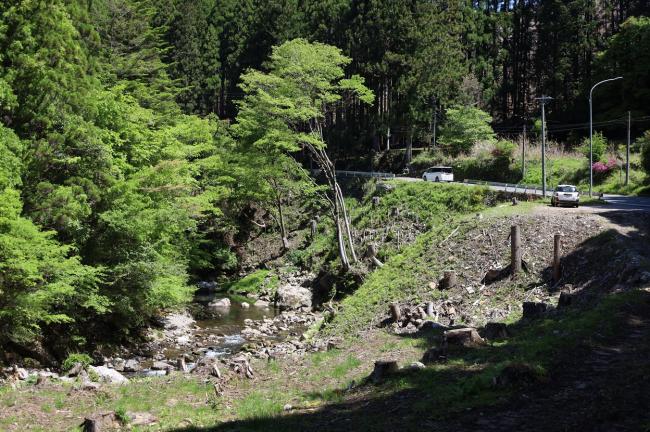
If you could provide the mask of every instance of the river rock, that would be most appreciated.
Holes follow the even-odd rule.
[[[138,361],[134,359],[130,359],[125,362],[124,367],[124,371],[129,372],[137,372],[141,370],[141,367]]]
[[[242,308],[244,309],[248,309],[250,308],[250,304],[246,302],[242,302],[241,305]]]
[[[116,358],[112,360],[113,368],[119,372],[123,372],[125,367],[125,362],[123,359],[119,358]]]
[[[231,302],[230,299],[226,298],[222,298],[222,299],[215,300],[209,303],[208,306],[212,308],[216,308],[221,309],[229,308],[231,306]]]
[[[171,365],[165,362],[161,361],[154,361],[151,367],[152,370],[172,370],[173,368]]]
[[[194,327],[195,321],[189,313],[186,311],[179,313],[174,313],[167,315],[163,318],[163,325],[166,330],[174,330],[189,331]]]
[[[26,380],[29,378],[29,374],[26,369],[17,367],[15,367],[14,370],[14,376],[20,380]]]
[[[119,385],[128,383],[129,380],[125,377],[119,372],[113,369],[111,369],[105,366],[89,366],[89,370],[95,373],[99,376],[102,381],[112,384],[117,384]]]
[[[259,299],[255,301],[254,305],[255,307],[264,308],[268,308],[270,305],[271,304],[267,301],[265,301],[263,300]]]
[[[68,378],[69,377],[75,377],[79,375],[84,369],[83,363],[77,362],[72,367],[67,373]]]
[[[312,292],[307,288],[297,285],[287,284],[278,288],[277,293],[277,298],[278,306],[282,309],[290,309],[311,308],[312,304]]]

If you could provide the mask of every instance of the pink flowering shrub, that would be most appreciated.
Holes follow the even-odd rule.
[[[617,169],[617,163],[615,159],[611,158],[606,162],[607,163],[598,161],[593,164],[592,167],[595,177],[600,181],[604,180],[616,167]]]

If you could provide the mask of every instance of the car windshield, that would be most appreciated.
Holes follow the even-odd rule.
[[[572,186],[558,186],[557,189],[558,192],[577,192],[576,187]]]

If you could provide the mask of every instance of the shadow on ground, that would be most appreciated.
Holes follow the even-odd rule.
[[[449,350],[446,362],[417,371],[400,373],[377,385],[366,383],[347,391],[340,390],[346,402],[328,405],[316,410],[300,409],[284,415],[225,423],[209,427],[176,429],[177,432],[238,431],[476,431],[526,430],[531,431],[650,431],[650,294],[643,279],[646,271],[650,270],[649,244],[650,220],[647,214],[609,211],[601,214],[623,229],[610,229],[584,242],[563,259],[563,285],[571,284],[573,302],[536,320],[522,320],[508,327],[509,338],[473,349],[459,348]],[[407,336],[418,338],[423,347],[429,347],[439,341],[439,333],[433,331]]]

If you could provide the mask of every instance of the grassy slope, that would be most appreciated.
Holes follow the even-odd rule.
[[[474,407],[488,407],[502,402],[520,391],[520,386],[544,382],[557,365],[573,354],[576,346],[599,346],[609,339],[620,337],[629,317],[620,313],[622,306],[640,304],[647,300],[644,291],[613,295],[593,309],[571,311],[540,321],[514,324],[510,328],[513,337],[478,349],[452,351],[448,362],[428,366],[424,371],[402,374],[378,386],[358,384],[370,373],[374,360],[393,357],[403,365],[420,358],[423,352],[435,343],[439,335],[434,332],[407,337],[390,334],[378,329],[370,330],[363,339],[348,337],[343,349],[311,354],[301,359],[285,359],[272,362],[256,361],[253,366],[257,373],[255,381],[234,379],[226,383],[223,397],[215,398],[210,384],[197,377],[174,376],[165,378],[139,380],[120,388],[106,388],[97,393],[71,390],[70,386],[49,385],[36,391],[31,386],[17,391],[0,388],[0,430],[39,430],[34,424],[46,425],[41,430],[70,430],[86,414],[99,411],[115,410],[148,411],[154,413],[160,420],[153,430],[275,430],[302,430],[306,428],[333,430],[353,430],[378,429],[397,419],[404,430],[420,428],[423,417],[436,421]],[[341,311],[326,329],[327,333],[348,336],[367,329],[375,314],[393,299],[417,298],[427,283],[436,277],[445,264],[427,261],[422,253],[443,239],[457,226],[459,234],[480,222],[458,214],[433,217],[421,201],[423,192],[453,200],[444,191],[462,194],[471,189],[418,183],[410,185],[399,185],[396,190],[382,198],[381,207],[373,217],[378,219],[396,204],[419,213],[421,218],[430,217],[431,229],[386,262],[385,266],[372,274],[358,291],[344,300]],[[493,380],[505,368],[514,364],[532,372],[526,379],[532,382],[494,387]],[[487,219],[527,213],[535,204],[523,203],[518,207],[500,206],[483,212]],[[357,214],[359,224],[372,215],[362,205]],[[286,403],[298,409],[287,416],[282,409]],[[608,237],[597,249],[611,251]],[[481,199],[464,210],[473,211],[481,207]],[[399,410],[398,417],[386,410],[386,405]],[[219,422],[234,420],[238,423],[224,425]]]

